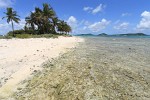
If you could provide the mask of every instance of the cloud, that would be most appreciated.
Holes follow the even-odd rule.
[[[110,24],[110,21],[109,21],[105,19],[101,19],[103,20],[94,23],[90,23],[89,21],[82,19],[84,20],[78,21],[76,17],[72,16],[71,16],[67,19],[69,20],[66,20],[68,24],[72,27],[72,34],[79,34],[83,33],[81,34],[92,32],[99,32],[104,29],[106,28],[106,26]]]
[[[8,7],[14,4],[15,0],[0,0],[0,8],[3,8]]]
[[[91,7],[84,7],[83,10],[86,11],[90,12],[93,8]]]
[[[93,32],[98,32],[106,28],[107,25],[109,25],[110,21],[108,21],[105,19],[100,20],[102,21],[96,22],[95,23],[88,26],[89,29]]]
[[[0,28],[1,32],[0,30],[0,34],[4,34],[3,35],[9,32],[10,31],[12,31],[12,27],[10,22],[9,25],[4,19],[2,22],[1,20]],[[20,24],[14,23],[14,26],[15,30],[19,29],[23,29],[23,28],[25,25],[25,19],[21,19],[19,23]]]
[[[124,22],[122,23],[118,24],[120,25],[114,26],[114,29],[121,30],[126,30],[128,28],[129,24],[128,22]]]
[[[70,16],[67,21],[67,22],[72,28],[76,28],[77,26],[77,20],[74,16]]]
[[[87,26],[91,24],[90,23],[89,21],[85,21],[84,24],[85,25]]]
[[[95,14],[99,12],[103,12],[102,11],[105,7],[105,5],[101,4],[98,6],[94,9],[93,8],[92,14]]]
[[[127,16],[131,16],[131,13],[122,13],[121,17],[122,16],[123,17]]]
[[[150,29],[150,12],[146,11],[144,11],[141,15],[142,19],[141,20],[137,26],[137,29],[143,29],[141,30]]]
[[[77,19],[73,16],[70,16],[67,21],[67,22],[71,27],[72,28],[72,32],[75,32],[78,26],[77,23],[78,23]]]
[[[83,10],[88,12],[89,13],[96,14],[103,11],[103,10],[106,6],[102,4],[99,4],[98,6],[94,8],[92,7],[84,7]]]

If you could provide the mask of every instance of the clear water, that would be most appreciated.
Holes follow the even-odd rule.
[[[80,44],[79,46],[70,52],[64,55],[57,60],[52,63],[46,65],[47,68],[45,72],[36,76],[33,80],[29,81],[29,83],[25,89],[18,92],[17,96],[17,100],[22,100],[22,98],[35,100],[38,95],[44,98],[48,98],[50,100],[54,99],[55,100],[150,100],[150,38],[135,38],[113,37],[91,37],[81,37],[85,39],[85,42]]]

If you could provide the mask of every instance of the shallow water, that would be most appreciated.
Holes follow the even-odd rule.
[[[98,37],[84,37],[85,42],[80,44],[81,45],[70,52],[64,55],[60,58],[48,64],[44,72],[40,73],[33,79],[29,81],[27,87],[17,94],[16,98],[22,100],[22,98],[27,99],[34,100],[38,100],[46,98],[56,100],[149,100],[150,98],[150,38],[134,38]],[[42,95],[39,97],[36,95]]]

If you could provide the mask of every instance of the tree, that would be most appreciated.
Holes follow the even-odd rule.
[[[56,34],[57,32],[58,31],[63,33],[65,32],[67,33],[71,31],[71,27],[69,25],[68,26],[66,22],[59,20],[59,19],[56,15],[55,11],[53,9],[49,4],[45,3],[43,4],[43,8],[41,9],[37,7],[36,7],[34,12],[31,12],[30,16],[29,16],[25,18],[27,28],[26,26],[26,29],[31,29],[35,31],[36,31],[37,34],[51,34],[49,33]]]
[[[31,11],[31,15],[25,18],[26,24],[25,26],[27,27],[29,24],[29,29],[33,29],[31,30],[35,31],[34,20],[34,15]]]
[[[55,11],[53,9],[49,4],[45,3],[43,5],[43,15],[44,21],[45,31],[48,32],[50,31],[48,30],[52,30],[52,32],[56,33],[55,28],[57,18],[56,15]],[[52,28],[52,29],[49,28],[53,27]]]
[[[53,28],[53,32],[56,33],[56,29],[55,31],[56,27],[58,27],[59,22],[58,24],[59,21],[57,17],[53,17],[55,18],[52,18],[52,20],[53,26],[52,24]]]
[[[13,33],[13,36],[15,36],[14,33],[14,23],[13,22],[19,23],[20,19],[18,17],[20,16],[18,16],[16,11],[13,10],[13,8],[7,8],[7,12],[3,12],[7,15],[1,19],[7,18],[7,23],[10,23],[11,21]]]
[[[71,32],[72,30],[70,26],[64,21],[60,21],[59,25],[58,26],[58,31],[64,33],[64,32],[67,33]]]

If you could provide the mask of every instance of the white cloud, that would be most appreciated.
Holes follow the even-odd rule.
[[[99,12],[103,12],[102,11],[105,7],[105,5],[101,4],[98,6],[94,9],[93,9],[92,13],[95,14]]]
[[[3,8],[8,7],[14,4],[15,1],[13,0],[0,0],[0,8]]]
[[[89,21],[85,21],[84,24],[85,25],[87,26],[91,24],[90,23]]]
[[[142,18],[140,22],[137,26],[137,29],[143,29],[141,30],[150,29],[150,12],[146,11],[144,11],[141,15]]]
[[[131,14],[129,13],[122,13],[121,17],[122,16],[123,17],[127,16],[131,16]]]
[[[77,20],[74,16],[70,16],[67,21],[67,23],[71,26],[72,30],[72,32],[75,32],[76,29],[78,25],[77,26],[78,21]]]
[[[85,11],[89,11],[89,12],[94,8],[90,7],[84,7],[83,10]]]
[[[15,25],[16,29],[23,29],[25,25],[26,21],[25,23],[25,19],[21,19],[18,25],[17,23],[13,24]]]
[[[101,4],[96,7],[95,8],[91,7],[84,7],[83,10],[93,14],[96,14],[103,11],[103,10],[106,6],[102,4]]]
[[[2,22],[1,20],[0,28],[1,32],[0,30],[0,34],[5,34],[9,32],[10,31],[12,31],[12,27],[10,22],[9,24],[5,21],[7,20],[3,20]],[[18,29],[22,29],[24,27],[25,23],[25,19],[21,19],[19,23],[20,24],[14,23],[14,26],[15,30]]]
[[[93,32],[98,32],[106,28],[107,25],[109,25],[110,21],[108,21],[105,19],[100,20],[102,21],[96,22],[95,23],[88,26],[89,29]]]
[[[124,22],[122,23],[118,24],[120,25],[114,26],[114,29],[121,30],[126,30],[128,28],[129,24],[128,22]]]
[[[73,28],[77,27],[77,20],[74,16],[70,16],[67,21],[68,24]]]

